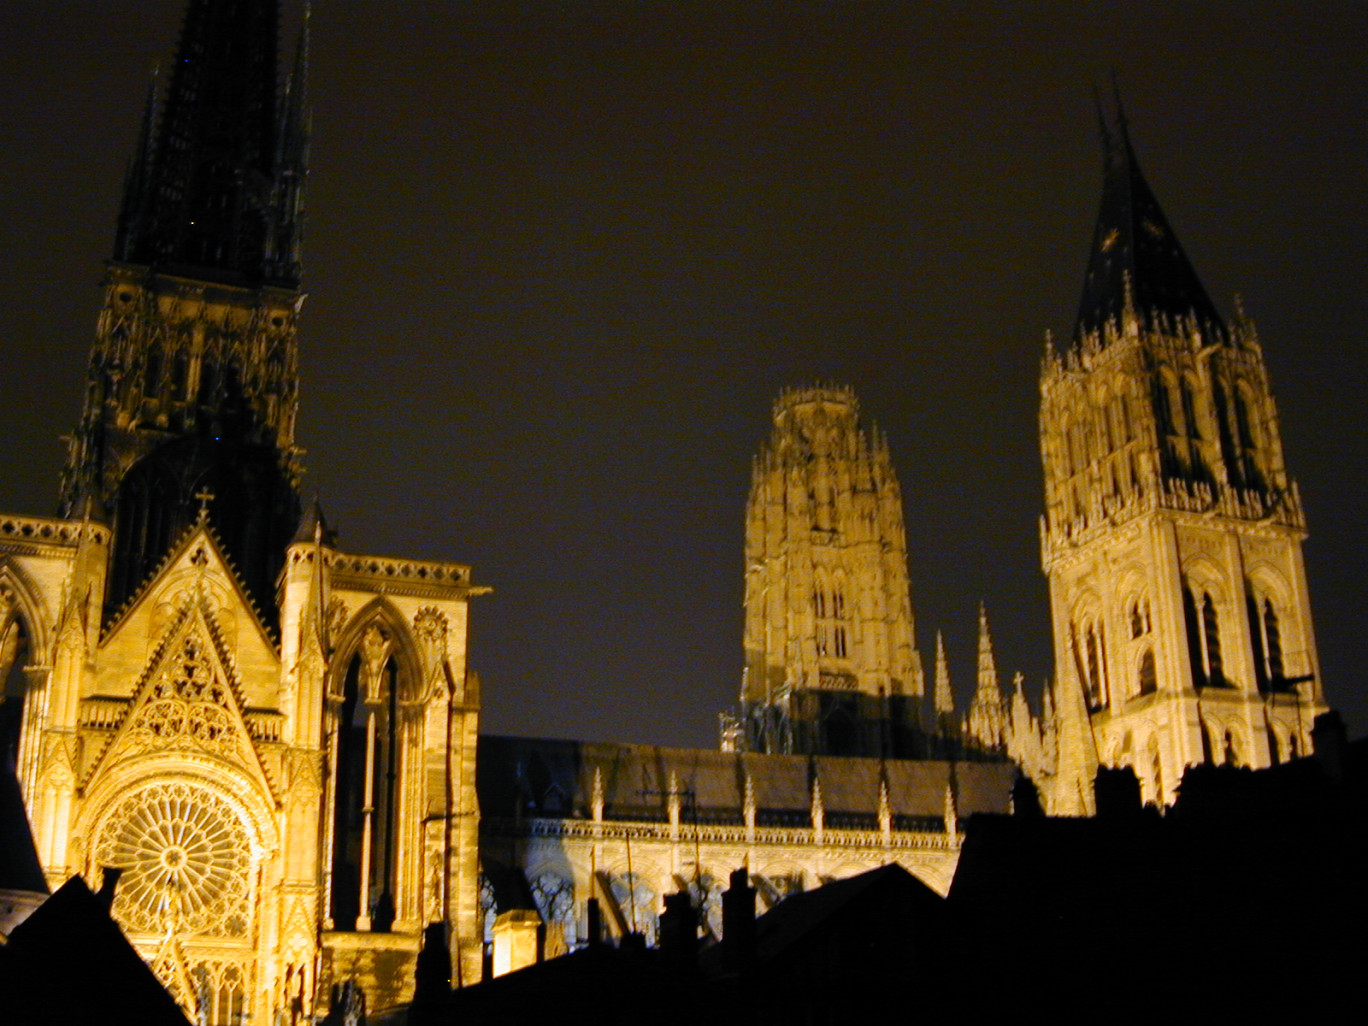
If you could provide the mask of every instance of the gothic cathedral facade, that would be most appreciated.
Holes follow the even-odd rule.
[[[374,1009],[407,1000],[425,926],[443,923],[457,981],[477,980],[481,969],[474,767],[480,695],[466,664],[467,601],[478,592],[465,565],[356,555],[339,550],[318,509],[302,512],[300,452],[294,444],[302,218],[309,126],[304,92],[308,40],[302,36],[292,75],[277,88],[275,2],[191,0],[165,96],[151,91],[138,153],[131,164],[89,366],[82,419],[71,443],[58,518],[0,517],[0,676],[5,686],[0,742],[15,761],[42,866],[53,886],[78,872],[97,887],[104,873],[119,872],[114,917],[184,1007],[202,1023],[297,1021],[325,1010],[334,983],[353,980]]]
[[[1061,351],[1049,342],[1042,371],[1040,423],[1046,511],[1042,520],[1043,566],[1049,582],[1054,641],[1057,762],[1047,792],[1057,813],[1090,811],[1090,781],[1098,764],[1133,767],[1147,802],[1171,804],[1185,767],[1208,762],[1260,768],[1310,752],[1313,720],[1325,710],[1302,553],[1306,527],[1300,496],[1284,462],[1276,410],[1258,334],[1242,310],[1227,324],[1207,295],[1138,167],[1123,116],[1112,129],[1104,125],[1105,185],[1073,339]]]

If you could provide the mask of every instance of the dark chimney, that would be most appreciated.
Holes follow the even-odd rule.
[[[698,923],[688,892],[682,890],[664,897],[664,910],[659,919],[659,945],[666,962],[676,969],[686,969],[693,966],[696,948]]]
[[[603,939],[602,916],[598,899],[591,897],[586,901],[586,928],[588,944],[593,947],[601,944]]]
[[[743,975],[754,969],[757,959],[757,949],[755,908],[756,890],[749,885],[749,875],[747,869],[741,868],[730,873],[728,890],[722,894],[723,918],[723,959],[726,972]]]
[[[1139,815],[1142,807],[1140,783],[1132,767],[1113,767],[1099,766],[1094,783],[1096,813],[1099,818],[1113,818]]]
[[[97,896],[106,911],[111,910],[117,884],[123,872],[122,867],[102,866],[102,881]]]
[[[1337,782],[1343,778],[1347,734],[1346,727],[1342,718],[1337,710],[1331,710],[1316,716],[1311,733],[1314,757],[1322,766],[1332,781]]]

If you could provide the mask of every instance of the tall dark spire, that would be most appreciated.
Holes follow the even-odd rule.
[[[304,157],[295,137],[287,139],[286,124],[293,124],[294,137],[303,126],[302,106],[277,122],[277,3],[272,0],[190,0],[156,135],[155,150],[139,152],[130,175],[115,253],[117,259],[199,279],[230,284],[261,282],[292,287],[298,284],[297,215],[302,208],[303,166],[283,166]],[[281,178],[288,173],[294,180],[289,186]]]
[[[264,622],[273,627],[276,579],[299,520],[300,451],[293,442],[298,398],[297,328],[303,208],[308,153],[307,14],[289,79],[277,95],[277,3],[273,0],[188,0],[177,56],[159,109],[156,79],[148,93],[139,145],[129,165],[114,252],[105,277],[105,301],[91,355],[82,425],[73,437],[61,496],[64,516],[93,512],[113,528],[104,602],[107,626],[139,595],[179,538],[200,521],[202,510]]]
[[[1120,324],[1128,304],[1142,325],[1152,327],[1162,320],[1194,319],[1204,331],[1226,339],[1225,325],[1198,278],[1140,170],[1130,140],[1127,122],[1118,100],[1114,132],[1098,105],[1104,154],[1104,186],[1075,331],[1075,342],[1111,323]]]

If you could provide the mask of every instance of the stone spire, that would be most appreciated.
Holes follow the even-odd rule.
[[[277,120],[277,3],[272,0],[190,0],[153,147],[151,142],[154,107],[149,103],[142,143],[130,169],[114,258],[200,280],[236,284],[269,283],[289,288],[298,287],[297,261],[289,258],[294,245],[292,226],[302,198],[301,133],[307,129],[299,109]],[[299,180],[285,188],[283,173]]]
[[[982,602],[979,607],[977,687],[970,708],[966,725],[968,734],[984,747],[994,750],[1000,750],[1005,744],[1006,710],[998,679],[985,608]]]
[[[276,579],[299,518],[299,451],[294,444],[298,389],[296,323],[303,296],[298,290],[304,190],[308,157],[307,16],[282,104],[276,101],[277,4],[272,0],[190,0],[164,102],[158,107],[156,81],[149,89],[139,144],[130,163],[95,344],[91,350],[82,422],[72,439],[62,486],[62,514],[71,518],[87,510],[114,529],[104,608],[107,624],[132,599],[203,507],[242,585],[273,628]]]
[[[936,637],[936,654],[934,688],[934,707],[938,717],[947,717],[952,715],[954,710],[954,698],[950,680],[942,632],[938,629]]]
[[[1204,289],[1141,172],[1129,136],[1127,121],[1118,101],[1115,129],[1109,128],[1100,110],[1105,178],[1074,336],[1077,345],[1088,335],[1100,335],[1108,325],[1119,328],[1127,316],[1135,316],[1144,327],[1154,327],[1161,319],[1173,323],[1192,319],[1213,337],[1226,338],[1225,324]]]

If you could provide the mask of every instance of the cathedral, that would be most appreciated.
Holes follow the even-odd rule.
[[[901,494],[887,437],[864,421],[853,389],[829,384],[783,390],[752,470],[744,557],[744,666],[737,713],[723,716],[719,750],[479,736],[480,687],[466,660],[470,601],[485,592],[466,565],[348,552],[301,491],[302,453],[295,443],[302,249],[310,131],[307,18],[288,75],[277,74],[277,5],[267,0],[190,0],[170,81],[150,90],[108,260],[81,415],[61,480],[58,517],[0,515],[0,746],[13,762],[48,887],[75,876],[114,886],[113,916],[180,1005],[207,1023],[272,1022],[324,1013],[345,985],[378,1010],[410,1001],[423,937],[443,936],[457,986],[577,947],[593,932],[651,943],[665,894],[688,891],[706,937],[719,931],[721,881],[743,865],[764,904],[894,861],[944,895],[955,873],[966,817],[1039,800],[1052,815],[1090,815],[1098,767],[1132,768],[1147,803],[1169,806],[1191,765],[1269,766],[1307,755],[1323,698],[1302,553],[1307,525],[1285,461],[1259,334],[1241,311],[1227,321],[1206,294],[1139,169],[1123,117],[1105,128],[1103,194],[1074,335],[1064,346],[1048,339],[1041,374],[1042,562],[1050,593],[1055,676],[1034,710],[1019,675],[1009,695],[1001,687],[986,612],[979,611],[977,688],[964,715],[956,713],[940,635],[929,683],[915,637]]]
[[[191,1],[169,83],[149,98],[138,150],[131,161],[88,368],[84,407],[63,477],[61,516],[0,518],[0,600],[3,604],[4,746],[15,760],[42,869],[53,888],[77,872],[98,888],[103,875],[119,874],[113,916],[179,1002],[209,1023],[272,1022],[285,1010],[309,1016],[338,980],[361,980],[374,1008],[406,1001],[425,925],[445,922],[456,978],[470,981],[480,974],[474,761],[480,695],[465,663],[468,604],[480,591],[466,565],[359,554],[339,548],[319,509],[302,510],[295,439],[300,263],[309,130],[306,36],[301,36],[291,75],[277,87],[275,3]]]

